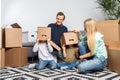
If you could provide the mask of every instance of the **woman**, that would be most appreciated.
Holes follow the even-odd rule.
[[[81,36],[79,37],[81,41],[80,40],[79,46],[79,50],[80,54],[79,59],[80,57],[81,62],[78,66],[78,71],[81,73],[85,73],[92,72],[97,70],[101,70],[104,69],[105,65],[106,67],[107,60],[106,62],[108,55],[107,57],[107,53],[105,45],[103,39],[103,35],[99,32],[98,32],[96,27],[96,23],[93,19],[89,18],[90,19],[85,20],[84,24],[84,28],[86,32],[86,36]],[[77,32],[76,30],[73,31]]]

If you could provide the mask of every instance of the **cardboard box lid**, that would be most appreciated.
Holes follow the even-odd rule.
[[[53,47],[59,51],[62,49],[56,44],[52,41],[50,41],[50,43]]]
[[[14,28],[21,28],[21,26],[17,23],[15,23],[10,25]]]

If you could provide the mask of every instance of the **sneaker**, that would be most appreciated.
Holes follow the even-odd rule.
[[[35,68],[36,63],[32,63],[34,64],[29,64],[28,68]]]
[[[62,70],[64,70],[68,69],[68,66],[64,66],[59,68]]]

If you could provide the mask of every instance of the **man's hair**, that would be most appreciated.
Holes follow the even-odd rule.
[[[63,12],[58,12],[56,16],[57,18],[58,15],[63,16],[64,16],[63,20],[65,20],[65,16]]]

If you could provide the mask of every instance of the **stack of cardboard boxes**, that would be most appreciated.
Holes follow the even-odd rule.
[[[22,66],[26,65],[28,60],[26,59],[28,58],[27,55],[28,55],[27,48],[22,47],[22,30],[18,24],[17,23],[10,25],[14,28],[7,28],[1,29],[1,35],[0,35],[2,40],[1,40],[2,42],[1,49],[0,53],[1,52],[0,60],[1,64],[0,63],[1,68],[4,68],[4,66],[8,66],[15,67]]]
[[[104,38],[105,44],[109,47],[107,48],[108,52],[108,68],[113,71],[120,73],[120,62],[119,64],[120,58],[120,20],[107,20],[109,21],[105,21],[97,22],[97,27],[100,32],[104,35]]]

